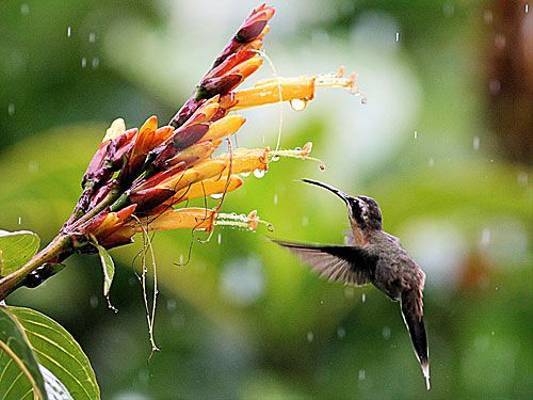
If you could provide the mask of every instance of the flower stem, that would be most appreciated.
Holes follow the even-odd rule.
[[[0,301],[2,300],[19,286],[29,274],[36,270],[44,264],[58,258],[60,254],[67,250],[70,245],[70,236],[61,234],[53,239],[44,249],[39,252],[23,266],[17,270],[0,279]]]

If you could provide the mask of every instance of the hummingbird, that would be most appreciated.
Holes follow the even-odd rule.
[[[414,350],[421,367],[428,391],[430,387],[429,353],[423,316],[423,291],[425,280],[425,274],[419,266],[400,245],[400,240],[383,230],[382,215],[379,205],[373,198],[361,195],[354,197],[330,185],[311,179],[301,179],[305,183],[318,186],[332,192],[343,200],[346,205],[351,229],[347,237],[347,245],[297,243],[279,240],[272,240],[277,244],[286,248],[297,255],[323,278],[349,285],[360,286],[371,283],[395,302],[400,302],[403,319],[410,335]]]

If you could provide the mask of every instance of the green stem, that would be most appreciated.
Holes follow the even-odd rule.
[[[17,270],[0,279],[0,301],[5,299],[5,297],[15,290],[24,279],[31,273],[36,270],[44,264],[55,259],[70,246],[70,237],[67,235],[60,234],[53,239],[44,249],[39,252],[23,266]]]

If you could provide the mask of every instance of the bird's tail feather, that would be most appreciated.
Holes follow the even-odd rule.
[[[423,316],[421,312],[419,312],[418,297],[415,292],[408,292],[403,294],[401,303],[402,309],[402,314],[410,335],[414,349],[422,370],[428,391],[431,387],[430,383],[429,354],[426,334]]]

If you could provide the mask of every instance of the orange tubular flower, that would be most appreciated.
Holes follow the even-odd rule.
[[[96,247],[108,249],[131,242],[136,233],[157,230],[182,229],[197,229],[210,232],[218,225],[230,225],[254,230],[260,222],[255,211],[247,215],[227,214],[220,212],[221,202],[215,208],[175,208],[179,203],[211,195],[216,198],[237,189],[245,183],[241,177],[253,172],[260,174],[267,170],[271,161],[280,157],[309,158],[311,143],[306,144],[302,149],[284,150],[265,148],[248,149],[228,147],[228,152],[217,156],[212,156],[216,149],[243,126],[245,118],[233,112],[237,110],[285,101],[312,101],[318,87],[344,88],[357,93],[355,76],[345,77],[342,69],[336,74],[262,80],[248,89],[238,90],[239,85],[263,65],[261,50],[263,39],[269,29],[268,23],[274,14],[274,9],[266,4],[254,9],[202,79],[193,94],[166,126],[159,127],[157,117],[152,116],[139,128],[127,129],[124,120],[119,118],[112,123],[88,167],[82,179],[83,191],[73,213],[63,227],[60,234],[69,245],[55,261],[59,262],[74,252],[94,252]]]

